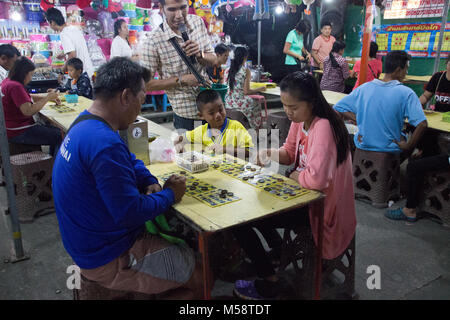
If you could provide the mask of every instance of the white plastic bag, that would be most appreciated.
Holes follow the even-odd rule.
[[[159,137],[152,142],[151,142],[149,146],[150,160],[151,163],[160,162],[172,162],[174,159],[175,153],[175,149],[172,142],[166,139]]]

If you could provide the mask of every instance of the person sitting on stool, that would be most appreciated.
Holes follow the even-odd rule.
[[[8,140],[13,143],[33,145],[50,145],[50,154],[54,157],[62,140],[62,133],[60,129],[49,125],[42,125],[35,123],[33,116],[43,108],[47,102],[55,100],[59,105],[58,92],[55,90],[51,90],[45,96],[33,94],[31,96],[26,89],[26,85],[31,81],[35,68],[34,63],[26,57],[19,57],[14,64],[8,76],[2,83],[2,101],[4,109],[5,118]]]

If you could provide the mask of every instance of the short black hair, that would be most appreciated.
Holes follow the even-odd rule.
[[[392,51],[391,51],[386,55],[384,69],[386,74],[393,73],[397,68],[401,68],[402,69],[406,67],[408,61],[411,60],[411,55],[404,51],[396,50]]]
[[[216,54],[222,55],[223,54],[230,51],[230,47],[229,47],[226,45],[222,43],[219,43],[215,48],[214,50]]]
[[[221,96],[220,95],[217,91],[209,89],[205,90],[204,90],[199,93],[196,99],[196,103],[198,111],[202,113],[203,107],[205,104],[213,102],[217,100],[221,100]]]
[[[98,69],[96,78],[94,82],[94,96],[97,98],[101,98],[108,100],[114,97],[119,92],[121,92],[126,89],[130,89],[133,94],[136,96],[141,89],[141,80],[148,82],[151,76],[149,70],[132,61],[131,59],[123,57],[116,57],[104,64]]]
[[[21,55],[17,48],[9,44],[4,44],[0,45],[0,57],[4,55],[5,56],[8,58],[12,58],[16,55],[19,56]]]
[[[34,71],[36,68],[34,64],[31,60],[24,56],[20,56],[15,62],[13,66],[9,72],[8,78],[11,80],[19,82],[24,85],[24,82],[25,78],[29,72]]]
[[[321,29],[326,26],[330,26],[332,29],[332,25],[330,21],[325,21],[321,22],[321,27],[320,27]]]
[[[310,28],[308,24],[303,20],[300,20],[295,27],[295,31],[296,30],[301,33],[304,34],[308,33]]]
[[[74,57],[76,58],[72,58],[67,61],[67,66],[70,66],[77,70],[79,70],[83,71],[83,63],[81,59]]]
[[[61,26],[65,24],[65,22],[64,18],[62,14],[58,9],[54,8],[50,8],[46,11],[45,15],[46,19],[49,24],[53,21],[59,26]]]
[[[372,41],[370,44],[369,55],[369,57],[373,58],[377,58],[376,57],[378,51],[378,47],[377,43]]]

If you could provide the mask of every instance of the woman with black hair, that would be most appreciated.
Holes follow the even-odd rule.
[[[287,165],[294,164],[294,169],[289,177],[299,183],[302,187],[319,191],[325,194],[323,240],[323,259],[334,259],[346,249],[355,235],[356,221],[352,173],[352,165],[348,132],[343,121],[327,102],[313,76],[302,72],[295,72],[285,77],[280,84],[281,98],[285,112],[292,122],[288,136],[283,146],[278,149],[264,149],[259,152],[257,161],[259,165],[264,166],[271,160]],[[254,281],[238,280],[235,284],[235,293],[243,299],[261,299],[276,298],[281,290],[281,283],[274,270],[273,263],[252,227],[256,227],[263,235],[272,251],[272,256],[276,257],[281,245],[281,237],[273,230],[287,226],[309,224],[316,242],[318,237],[317,231],[318,220],[310,216],[307,209],[299,209],[235,229],[234,234],[256,269],[258,278]]]
[[[7,77],[2,83],[1,89],[3,94],[2,100],[4,111],[8,140],[13,143],[35,145],[50,145],[50,155],[55,156],[62,139],[62,133],[58,128],[51,126],[44,126],[34,122],[33,115],[37,113],[44,107],[47,102],[55,100],[58,101],[58,92],[54,90],[50,90],[45,96],[35,95],[31,95],[26,91],[26,86],[31,80],[36,66],[26,57],[19,57],[14,64]]]
[[[234,59],[231,60],[231,64],[228,70],[227,79],[229,86],[229,90],[226,96],[225,103],[226,101],[226,108],[231,109],[237,109],[245,115],[252,129],[257,129],[262,125],[261,109],[260,105],[252,99],[249,95],[253,95],[266,90],[265,86],[254,89],[250,89],[251,71],[245,66],[249,53],[247,47],[239,46],[234,51]]]
[[[301,62],[305,62],[311,58],[309,53],[304,46],[304,35],[307,35],[309,31],[309,26],[305,21],[301,20],[297,24],[294,29],[289,32],[286,38],[285,44],[283,49],[283,53],[286,54],[285,64],[288,74],[296,71],[300,71],[301,67]],[[306,60],[305,58],[303,55],[306,55]]]
[[[375,79],[378,79],[382,72],[382,61],[377,59],[377,55],[378,47],[377,43],[372,41],[370,44],[369,54],[368,67],[366,75],[366,81],[364,82],[369,82]],[[360,80],[360,72],[361,60],[358,60],[355,64],[351,73],[351,77],[357,76],[357,80],[353,89],[354,90],[359,86]]]
[[[321,80],[320,87],[323,90],[328,90],[338,92],[345,92],[345,81],[350,75],[349,67],[347,62],[342,56],[344,51],[345,45],[342,41],[334,41],[332,49],[328,57],[326,57],[323,63],[324,68],[323,75]]]
[[[117,19],[114,24],[114,38],[111,47],[111,52],[110,59],[117,57],[126,57],[131,58],[137,61],[138,55],[134,55],[128,41],[129,30],[126,21],[122,19]]]

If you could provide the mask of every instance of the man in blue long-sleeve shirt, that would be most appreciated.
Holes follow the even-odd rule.
[[[90,108],[82,112],[69,130],[56,157],[53,169],[53,191],[57,216],[64,246],[85,277],[110,289],[156,294],[177,288],[188,288],[192,294],[189,298],[196,298],[199,291],[198,270],[191,249],[183,245],[174,245],[158,236],[151,235],[145,231],[145,222],[159,216],[181,199],[185,192],[186,182],[184,177],[171,176],[162,188],[156,179],[146,168],[141,160],[137,160],[120,137],[117,130],[124,130],[136,119],[145,98],[145,83],[150,77],[149,71],[126,58],[115,58],[100,68],[94,85],[95,99]]]

